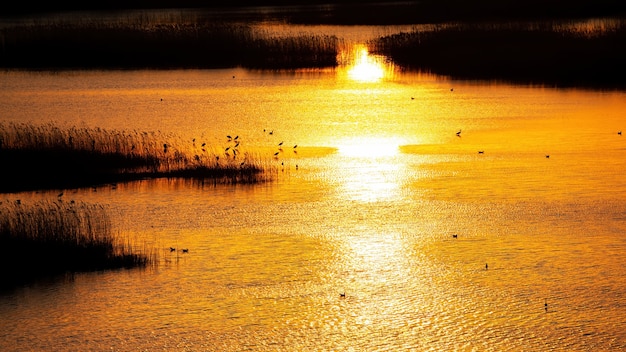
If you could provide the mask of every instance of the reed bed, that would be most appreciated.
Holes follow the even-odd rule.
[[[191,142],[184,142],[175,136],[154,132],[125,131],[96,128],[60,128],[54,124],[0,123],[0,163],[6,171],[0,184],[0,192],[14,192],[31,190],[76,188],[148,178],[173,177],[208,179],[217,184],[247,184],[271,181],[271,164],[252,154],[240,150],[233,145],[229,153],[218,152]]]
[[[108,214],[102,206],[83,203],[67,202],[59,200],[51,201],[47,200],[26,204],[18,200],[14,201],[0,201],[0,246],[5,249],[0,259],[0,267],[3,273],[0,287],[8,287],[38,278],[69,273],[125,268],[144,267],[151,264],[157,264],[156,251],[144,250],[143,255],[132,252],[137,248],[130,242],[125,242],[113,234]]]
[[[622,67],[626,59],[626,19],[601,30],[586,30],[573,26],[564,26],[562,22],[490,24],[473,24],[439,25],[430,30],[419,30],[382,37],[369,43],[370,52],[387,56],[399,66],[467,79],[495,79],[537,84],[572,86],[579,85],[623,88],[626,84],[626,74]]]
[[[334,67],[337,63],[338,41],[336,37],[328,36],[270,37],[246,24],[226,23],[134,23],[118,22],[69,23],[53,22],[11,26],[1,29],[0,67],[23,69],[155,69],[242,67],[260,69],[280,69]]]

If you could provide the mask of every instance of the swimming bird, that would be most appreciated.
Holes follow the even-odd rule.
[[[170,247],[170,252],[172,252],[176,251],[176,248],[172,247]]]
[[[548,154],[544,156],[547,158],[550,158],[550,155]]]
[[[487,271],[488,269],[488,263],[486,263],[485,268]]]
[[[453,234],[452,237],[454,238],[458,238],[458,234]]]
[[[297,148],[298,145],[297,144],[293,146],[294,149]]]
[[[278,142],[278,146],[282,146],[283,145],[283,141],[282,140],[279,144]]]
[[[190,251],[186,248],[183,248],[182,251],[183,253],[187,253]]]
[[[480,150],[479,152],[478,150],[478,154],[484,154],[484,151]]]
[[[343,293],[340,293],[340,297],[343,298],[347,297],[346,296],[345,292],[341,292]]]
[[[275,151],[274,156],[278,156],[280,152],[276,152]]]

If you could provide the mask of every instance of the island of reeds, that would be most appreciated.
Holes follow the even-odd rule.
[[[84,23],[45,22],[32,24],[0,27],[1,48],[0,53],[0,67],[15,69],[56,70],[89,69],[142,69],[213,68],[238,67],[273,70],[307,68],[336,67],[340,41],[337,37],[324,35],[312,36],[287,36],[275,37],[254,29],[250,25],[233,23],[159,23],[110,23],[106,22]]]
[[[28,204],[19,200],[0,200],[0,247],[5,249],[0,257],[0,271],[2,275],[0,282],[0,289],[7,289],[39,279],[80,272],[143,267],[156,263],[156,252],[145,248],[139,250],[143,253],[137,254],[138,247],[129,241],[124,241],[113,233],[107,211],[101,206],[59,200],[50,201],[40,201]]]
[[[612,21],[600,28],[590,28],[569,22],[464,23],[437,25],[432,28],[382,37],[369,43],[370,52],[385,56],[401,67],[464,79],[480,79],[508,81],[527,84],[562,86],[577,86],[621,89],[626,87],[626,71],[622,69],[626,58],[626,19]]]
[[[122,131],[97,128],[63,128],[50,124],[9,123],[0,123],[0,163],[3,169],[3,181],[0,185],[0,193],[53,189],[65,189],[86,187],[144,179],[169,177],[207,180],[216,184],[251,184],[272,180],[272,167],[258,156],[238,149],[235,143],[228,153],[216,152],[196,141],[182,141],[174,136],[166,136],[157,132]]]

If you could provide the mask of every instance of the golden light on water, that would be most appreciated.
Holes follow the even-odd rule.
[[[385,75],[385,69],[383,65],[380,61],[369,55],[367,48],[363,46],[359,46],[355,48],[355,60],[348,70],[348,77],[353,80],[359,82],[377,82],[383,79]]]
[[[358,158],[369,158],[392,157],[397,155],[400,152],[399,145],[396,141],[386,138],[354,138],[339,144],[338,150],[343,156]]]
[[[402,167],[396,160],[400,150],[398,142],[387,138],[363,138],[352,138],[340,144],[338,152],[346,158],[345,165],[347,169],[342,179],[340,190],[344,198],[361,202],[366,202],[390,200],[400,196]]]

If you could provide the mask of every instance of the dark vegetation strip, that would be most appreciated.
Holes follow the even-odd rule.
[[[2,44],[0,52],[0,67],[23,69],[136,69],[147,68],[152,69],[240,67],[259,69],[321,68],[336,66],[340,40],[333,36],[272,37],[255,31],[248,25],[227,23],[143,24],[89,23],[39,23],[26,25],[10,26],[0,29]]]
[[[3,181],[0,185],[0,192],[14,192],[47,189],[63,189],[84,187],[149,178],[170,177],[181,177],[208,180],[217,184],[250,184],[268,181],[272,178],[269,165],[253,155],[235,148],[227,155],[215,152],[192,141],[184,142],[173,136],[166,136],[153,132],[121,131],[96,128],[74,128],[62,129],[52,124],[38,125],[19,123],[0,123],[0,163],[3,169]]]
[[[2,276],[0,288],[6,289],[41,278],[71,273],[112,269],[144,267],[157,262],[156,251],[143,248],[143,254],[136,254],[137,247],[128,241],[124,241],[113,234],[108,214],[103,206],[61,201],[41,201],[28,205],[18,201],[5,201],[0,201],[0,247],[5,249],[0,257],[0,272]]]
[[[370,43],[370,52],[384,55],[400,66],[465,79],[488,79],[565,86],[592,86],[611,88],[626,88],[626,71],[622,69],[626,58],[626,20],[602,31],[588,32],[560,27],[556,28],[549,23],[537,24],[463,24],[447,26],[442,25],[433,30],[396,34],[380,38]]]
[[[207,1],[203,0],[109,0],[76,2],[71,0],[47,1],[27,1],[7,2],[0,6],[1,13],[7,15],[30,14],[38,14],[63,11],[105,11],[165,9],[191,9],[205,11],[217,11],[238,12],[237,8],[263,6],[263,11],[245,10],[245,16],[252,19],[273,18],[279,17],[291,23],[332,24],[378,24],[383,25],[396,24],[437,23],[456,21],[512,20],[586,18],[623,15],[626,11],[626,2],[621,0],[438,0],[401,1],[393,0],[226,0]]]

